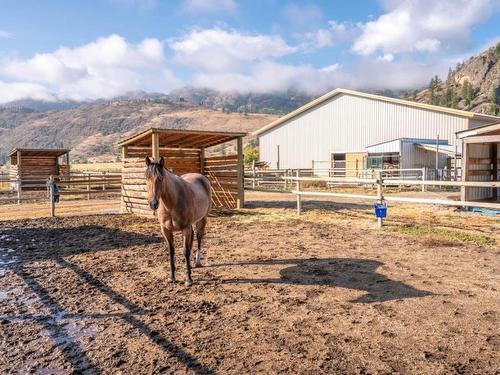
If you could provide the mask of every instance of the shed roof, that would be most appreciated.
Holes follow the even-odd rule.
[[[417,108],[459,116],[471,119],[498,121],[500,121],[500,117],[482,114],[466,111],[415,102],[394,98],[371,94],[350,90],[339,88],[337,88],[295,110],[280,118],[261,128],[254,133],[255,135],[259,135],[313,108],[338,95],[343,94],[396,104],[411,107]]]
[[[41,156],[58,157],[67,153],[70,152],[70,149],[54,149],[32,148],[14,148],[9,154],[9,156],[13,156],[15,154],[19,151],[25,156]]]
[[[169,129],[155,128],[151,128],[136,135],[119,142],[119,147],[128,146],[150,147],[152,142],[151,135],[155,133],[159,134],[159,147],[186,148],[204,148],[213,146],[227,142],[244,136],[248,133],[232,132],[223,132],[209,131],[191,130]]]
[[[462,131],[456,132],[457,138],[462,139],[468,137],[488,134],[491,133],[496,133],[500,131],[500,122],[496,123],[470,129],[467,129]]]

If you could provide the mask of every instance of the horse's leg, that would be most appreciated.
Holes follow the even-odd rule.
[[[201,251],[202,241],[204,237],[205,233],[205,229],[207,221],[207,217],[205,217],[199,221],[196,225],[197,246],[197,250],[195,262],[195,267],[200,267],[202,266],[201,261]]]
[[[168,279],[168,282],[175,282],[175,252],[174,243],[173,232],[165,227],[161,226],[161,231],[163,235],[167,242],[169,249],[170,272],[170,275]]]
[[[189,227],[183,230],[184,244],[184,254],[186,266],[186,278],[185,285],[188,286],[192,285],[191,270],[190,258],[193,241],[193,229],[191,225],[189,225]]]

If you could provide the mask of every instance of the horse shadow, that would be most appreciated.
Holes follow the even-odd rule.
[[[421,290],[397,280],[392,280],[376,270],[385,263],[379,261],[368,259],[342,258],[333,258],[323,259],[311,258],[309,259],[294,259],[253,261],[219,265],[217,266],[232,265],[291,265],[280,270],[280,277],[260,279],[238,278],[224,281],[228,283],[249,283],[253,284],[264,283],[299,285],[323,285],[363,291],[367,293],[349,302],[358,303],[370,303],[430,296],[434,294],[428,291]]]

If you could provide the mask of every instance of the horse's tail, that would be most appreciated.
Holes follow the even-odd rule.
[[[212,203],[212,192],[210,180],[206,176],[202,176],[204,177],[200,179],[202,185],[206,192],[209,199],[209,209],[211,209]]]

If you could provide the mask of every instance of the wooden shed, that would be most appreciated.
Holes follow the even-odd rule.
[[[489,182],[496,181],[500,181],[500,123],[489,125],[463,131],[457,133],[457,138],[462,140],[462,177],[463,181],[485,181]],[[462,190],[462,200],[468,200],[472,201],[483,200],[498,202],[500,199],[500,188],[478,187],[464,187]]]
[[[10,163],[10,178],[13,180],[21,180],[20,190],[26,191],[41,190],[46,189],[46,181],[51,175],[56,176],[69,176],[70,169],[69,158],[70,149],[45,149],[23,148],[15,148],[9,153]],[[12,182],[13,188],[17,187],[17,182]],[[64,156],[64,161],[60,164],[59,159]]]
[[[210,180],[212,185],[213,207],[220,208],[240,208],[244,206],[243,163],[242,139],[247,133],[239,133],[152,128],[137,135],[122,141],[119,143],[122,153],[122,212],[128,212],[149,215],[153,214],[146,199],[146,186],[144,174],[146,168],[145,157],[150,156],[157,161],[162,155],[165,159],[165,166],[177,175],[194,172],[206,175]],[[236,142],[236,153],[231,155],[209,156],[206,149],[232,141]]]

